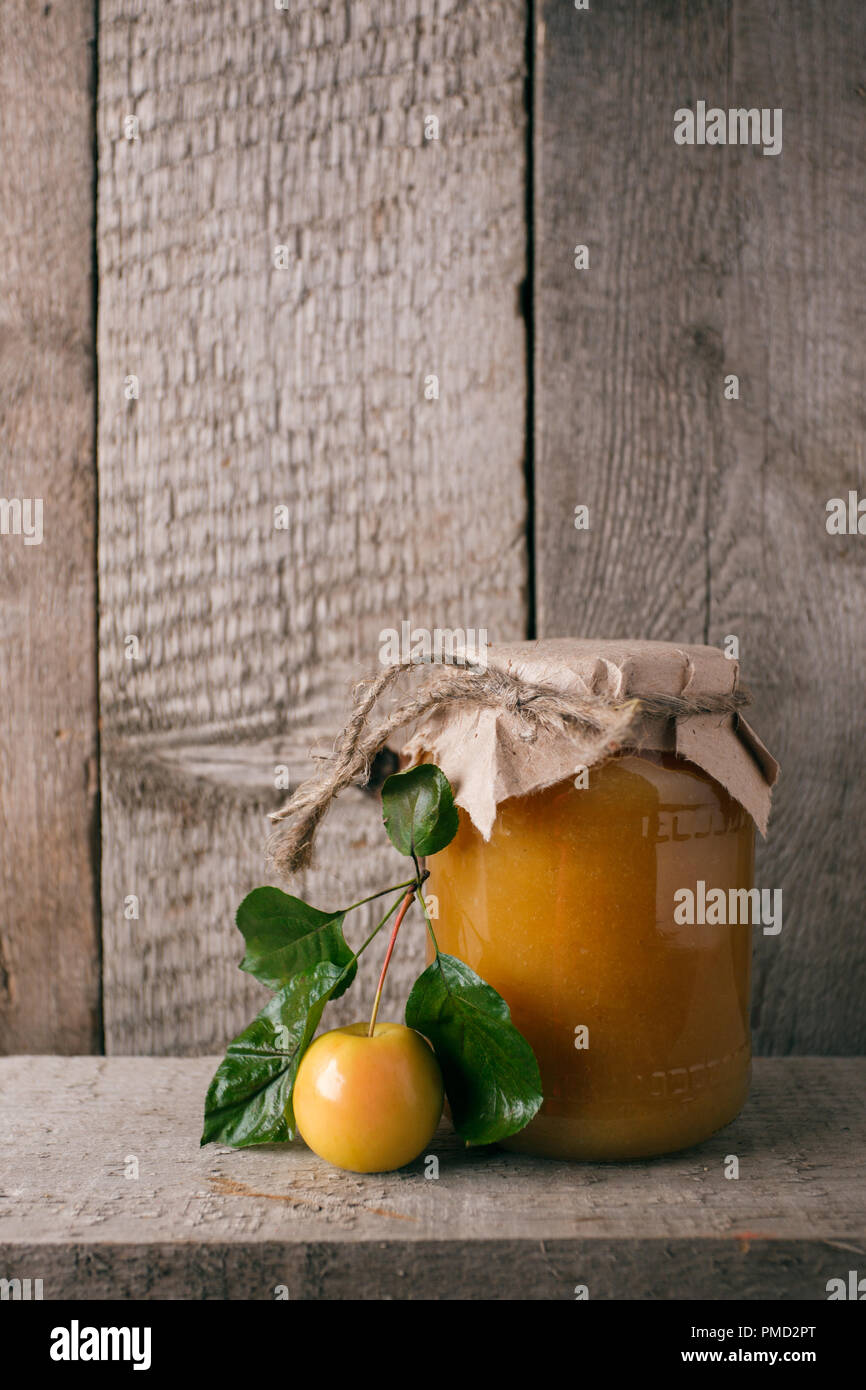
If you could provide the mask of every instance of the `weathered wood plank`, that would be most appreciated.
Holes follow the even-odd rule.
[[[864,293],[859,254],[866,192],[859,57],[866,35],[864,7],[805,0],[786,6],[611,3],[583,12],[544,1],[538,8],[535,189],[535,449],[539,634],[578,632],[720,643],[731,633],[739,638],[744,674],[756,697],[755,724],[784,766],[767,848],[759,853],[758,882],[784,891],[785,923],[780,937],[756,940],[755,1045],[764,1052],[855,1052],[866,1044],[866,1020],[858,986],[866,961],[859,874],[866,809],[866,771],[860,727],[866,610],[863,538],[826,535],[825,502],[862,482]],[[687,147],[674,142],[674,112],[702,100],[709,106],[783,108],[783,147],[775,157],[741,146]],[[590,506],[590,531],[574,530],[573,508]],[[573,247],[589,245],[590,268],[573,269]],[[740,399],[725,400],[725,376],[739,376]]]
[[[97,878],[95,854],[97,781],[94,386],[94,332],[92,307],[93,171],[93,5],[85,0],[50,6],[11,0],[0,6],[0,429],[3,453],[0,477],[0,804],[0,1051],[87,1052],[100,1047]]]
[[[15,1059],[0,1061],[4,1122],[0,1130],[0,1275],[43,1279],[45,1298],[271,1298],[280,1283],[296,1298],[573,1298],[576,1283],[587,1284],[591,1298],[826,1298],[826,1279],[843,1276],[866,1252],[866,1193],[860,1176],[866,1127],[862,1102],[866,1065],[862,1060],[760,1059],[751,1097],[741,1117],[706,1143],[683,1154],[645,1163],[590,1165],[527,1159],[492,1149],[463,1150],[445,1125],[430,1146],[439,1163],[439,1178],[427,1179],[425,1158],[394,1174],[360,1176],[332,1170],[299,1144],[237,1151],[198,1147],[202,1098],[216,1059]],[[739,1179],[725,1177],[730,1154],[739,1159]]]
[[[741,400],[723,403],[720,468],[712,486],[711,634],[739,633],[747,675],[760,709],[759,729],[783,767],[768,843],[757,859],[760,882],[784,888],[786,924],[778,941],[760,938],[755,986],[756,1043],[762,1050],[801,1053],[862,1053],[866,1047],[866,931],[861,884],[866,842],[866,760],[862,724],[866,637],[866,537],[828,535],[826,503],[866,484],[863,393],[866,298],[862,261],[866,205],[866,112],[861,58],[866,46],[866,8],[839,0],[800,0],[781,15],[775,7],[733,7],[731,85],[738,105],[783,107],[785,136],[782,156],[767,159],[742,148],[728,151],[740,218],[739,252],[723,285],[719,315],[726,369],[740,375]]]
[[[525,331],[517,292],[525,273],[525,6],[512,0],[456,6],[429,0],[334,4],[311,0],[283,11],[244,0],[229,26],[218,10],[106,0],[100,5],[99,240],[101,699],[106,741],[103,782],[106,1038],[108,1051],[194,1052],[221,1046],[262,997],[238,972],[233,906],[263,875],[264,813],[282,799],[272,784],[239,805],[231,777],[187,776],[184,769],[216,766],[226,745],[253,749],[340,723],[352,675],[376,665],[379,632],[405,619],[427,627],[487,627],[491,639],[525,633]],[[396,856],[382,848],[376,807],[361,795],[336,814],[320,858],[339,867],[310,874],[297,891],[328,905],[357,898],[392,872]],[[420,959],[420,935],[393,972],[392,994],[401,994]],[[185,750],[171,782],[165,738]],[[126,636],[139,637],[140,660],[126,660]],[[274,507],[288,507],[288,531],[274,528]],[[439,118],[439,140],[424,139],[427,116]],[[438,375],[440,399],[425,399],[425,381]],[[129,896],[140,897],[140,918],[123,917]],[[124,138],[127,116],[138,117],[138,139]],[[161,790],[152,779],[154,751],[163,765]],[[276,246],[286,246],[287,269],[275,269]],[[125,382],[135,375],[140,396],[126,400]]]
[[[535,475],[538,635],[630,636],[698,642],[705,641],[707,480],[715,439],[718,348],[710,326],[721,268],[728,254],[731,218],[724,200],[724,166],[706,159],[689,174],[671,135],[680,93],[715,89],[726,68],[723,8],[709,0],[683,6],[641,4],[620,0],[584,11],[542,0],[537,9],[535,105]],[[589,507],[589,531],[574,528],[577,505]],[[589,268],[575,269],[575,249],[588,247]]]

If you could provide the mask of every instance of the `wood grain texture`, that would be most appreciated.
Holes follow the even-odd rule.
[[[725,8],[706,0],[687,7],[618,1],[586,12],[554,3],[538,5],[535,95],[535,426],[537,594],[539,636],[641,637],[696,642],[705,641],[707,488],[716,441],[714,400],[719,382],[717,343],[706,328],[730,234],[722,163],[705,160],[693,174],[683,170],[683,151],[672,143],[673,113],[682,92],[713,90],[726,64],[726,36],[717,19]],[[580,504],[590,507],[590,530],[575,530],[573,509]],[[577,245],[588,246],[589,269],[574,268]]]
[[[0,7],[0,492],[5,502],[42,502],[42,543],[27,544],[24,535],[0,521],[0,526],[0,712],[0,1051],[88,1052],[100,1046],[98,909],[95,858],[97,783],[94,388],[94,332],[92,306],[93,172],[93,8],[89,0],[72,0],[53,6],[9,0]]]
[[[866,661],[866,536],[830,536],[826,530],[826,503],[855,489],[866,495],[864,379],[866,331],[866,289],[861,265],[866,211],[866,96],[861,65],[866,43],[866,8],[840,0],[801,0],[782,15],[771,4],[755,13],[743,4],[733,10],[731,80],[738,104],[782,106],[786,144],[778,159],[731,152],[741,223],[740,253],[723,289],[720,312],[726,363],[741,376],[741,401],[725,403],[720,474],[714,479],[711,546],[711,634],[740,633],[746,672],[760,710],[758,728],[784,768],[766,847],[757,860],[758,881],[783,887],[787,923],[777,944],[760,939],[755,1000],[756,1038],[761,1050],[799,1053],[862,1053],[866,1048],[866,927],[861,886],[866,844],[866,753],[861,722]]]
[[[423,627],[487,627],[491,638],[523,635],[526,625],[524,434],[526,403],[525,333],[518,292],[525,273],[525,7],[520,3],[308,1],[281,12],[257,0],[221,7],[104,0],[100,7],[99,174],[100,542],[106,1037],[108,1051],[194,1052],[221,1046],[246,1020],[261,991],[237,973],[233,907],[263,876],[264,813],[283,798],[260,774],[262,749],[340,727],[352,677],[376,666],[379,632],[406,619]],[[359,794],[336,813],[319,858],[333,870],[312,872],[296,890],[318,903],[343,903],[388,880],[397,858],[383,847],[375,803]],[[399,997],[422,957],[418,948],[396,961],[391,993]],[[236,779],[221,753],[225,746],[250,750]],[[439,376],[440,399],[425,400],[425,378]],[[289,530],[274,529],[274,507],[288,507]],[[439,140],[424,139],[426,116],[439,117]],[[124,900],[139,895],[140,918],[124,918]],[[124,657],[129,635],[140,639],[140,660]],[[138,117],[138,140],[124,138],[126,117]],[[123,395],[128,376],[139,378],[139,399]],[[274,268],[276,246],[287,247],[287,269]]]
[[[288,1284],[291,1299],[378,1298],[573,1299],[576,1283],[587,1283],[591,1299],[826,1299],[826,1280],[844,1276],[866,1253],[866,1201],[861,1179],[866,1065],[863,1060],[761,1059],[756,1064],[752,1095],[740,1118],[704,1144],[679,1155],[642,1163],[592,1165],[529,1159],[493,1149],[464,1150],[444,1124],[429,1148],[439,1161],[438,1179],[425,1178],[425,1157],[394,1174],[338,1173],[298,1144],[241,1150],[198,1146],[202,1100],[216,1058],[13,1058],[0,1061],[5,1123],[0,1127],[0,1276],[44,1279],[44,1298],[272,1299],[277,1284]],[[739,1158],[739,1179],[723,1176],[731,1154]]]
[[[784,891],[785,924],[779,938],[756,936],[755,1041],[759,1052],[862,1052],[866,1037],[861,985],[866,953],[860,882],[866,802],[861,714],[866,631],[866,541],[826,534],[826,502],[863,485],[863,350],[866,301],[860,264],[866,189],[860,56],[866,36],[866,10],[845,0],[799,0],[791,5],[610,3],[584,13],[543,0],[538,11],[535,123],[535,445],[539,634],[576,633],[714,642],[737,635],[744,677],[755,696],[754,724],[783,766],[767,845],[759,851],[757,882]],[[674,111],[702,100],[709,106],[783,108],[783,153],[769,157],[749,146],[689,147],[674,144]],[[590,506],[591,530],[575,531],[572,511],[579,502]],[[571,252],[578,242],[590,247],[590,270],[575,271]],[[740,400],[724,399],[724,377],[739,375]]]

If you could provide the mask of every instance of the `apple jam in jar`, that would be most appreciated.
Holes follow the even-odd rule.
[[[589,1160],[635,1159],[675,1151],[702,1141],[735,1117],[746,1099],[750,1074],[749,996],[752,925],[748,913],[686,912],[684,899],[701,902],[712,889],[745,906],[753,881],[755,825],[764,833],[778,765],[742,717],[737,664],[716,648],[659,643],[554,639],[489,647],[489,666],[502,674],[474,707],[468,698],[419,726],[405,749],[408,760],[438,763],[455,788],[461,826],[454,840],[430,859],[426,896],[435,902],[433,923],[440,950],[461,959],[502,995],[538,1060],[545,1099],[539,1113],[506,1147],[538,1155]],[[571,701],[566,718],[557,707]]]
[[[542,791],[501,802],[488,843],[463,812],[457,838],[431,861],[427,893],[437,898],[436,936],[441,950],[462,959],[508,1000],[514,1022],[536,1051],[546,1100],[537,1117],[506,1146],[545,1156],[596,1160],[646,1157],[688,1147],[733,1120],[746,1098],[750,1072],[749,1006],[751,926],[676,925],[674,893],[701,880],[723,889],[752,887],[754,828],[751,816],[703,771],[672,754],[645,753],[617,757],[588,772],[589,787],[576,789],[571,778]]]

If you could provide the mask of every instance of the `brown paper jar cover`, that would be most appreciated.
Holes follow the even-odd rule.
[[[402,749],[408,764],[432,759],[448,777],[458,803],[485,839],[489,841],[499,804],[509,798],[540,791],[607,759],[582,741],[572,728],[542,729],[530,740],[521,716],[507,710],[456,704],[454,709],[439,710],[415,724]],[[653,695],[698,697],[729,694],[739,689],[739,663],[716,647],[651,641],[554,638],[488,646],[486,663],[528,682],[549,685],[562,692],[618,702]],[[715,779],[751,815],[762,835],[766,835],[772,791],[780,770],[777,763],[742,715],[692,715],[674,720],[656,716],[640,718],[630,735],[628,747],[674,753],[693,763]]]

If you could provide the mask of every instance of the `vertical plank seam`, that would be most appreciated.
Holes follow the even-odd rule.
[[[524,459],[526,503],[526,548],[527,552],[526,617],[526,635],[529,640],[537,637],[535,457],[535,347],[534,312],[535,282],[534,270],[535,238],[534,234],[535,196],[534,157],[535,121],[535,19],[535,0],[527,0],[525,52],[525,97],[526,123],[525,156],[525,217],[526,261],[522,297],[526,339],[526,413]]]
[[[99,126],[98,107],[100,72],[100,0],[93,0],[92,89],[92,177],[91,308],[93,368],[93,490],[94,517],[92,562],[94,567],[95,687],[95,797],[91,843],[91,854],[96,922],[96,963],[97,983],[96,1044],[101,1054],[105,1053],[103,896],[102,891],[102,798],[100,624],[100,584],[99,561],[100,532],[99,493],[99,350],[98,323],[99,301],[98,181],[99,177]]]

